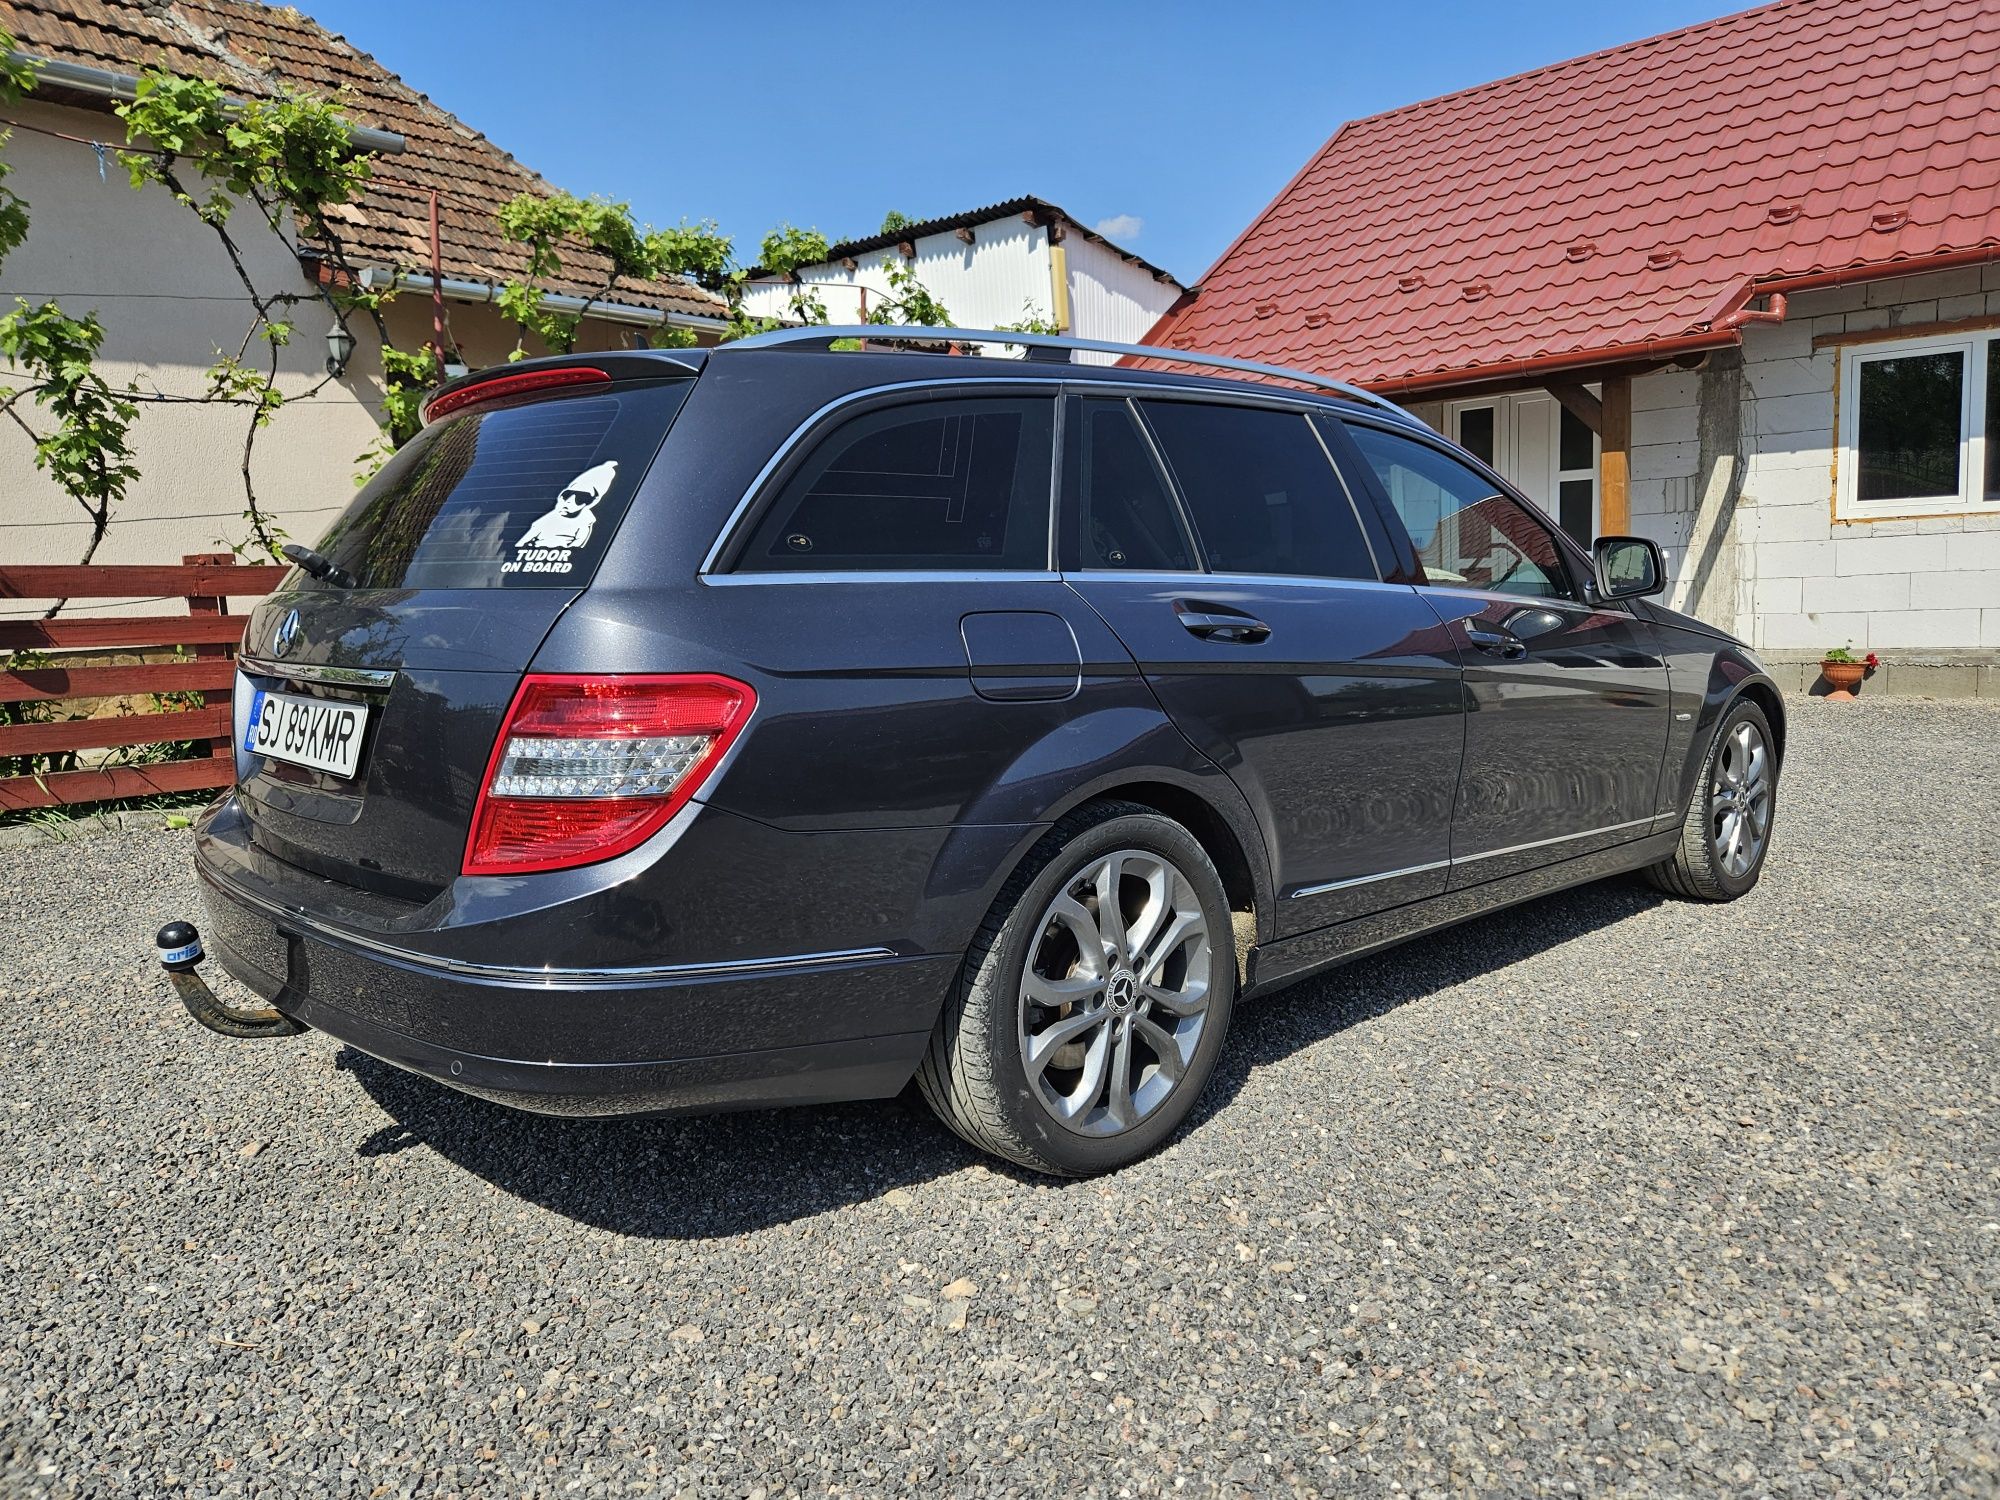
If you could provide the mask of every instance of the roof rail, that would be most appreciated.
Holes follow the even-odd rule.
[[[776,330],[720,345],[714,352],[793,346],[830,346],[834,341],[855,340],[969,344],[996,344],[1063,352],[1066,356],[1079,351],[1163,360],[1283,379],[1339,394],[1414,422],[1410,414],[1390,400],[1351,383],[1310,372],[1243,359],[1163,347],[1008,330],[987,330],[917,325],[864,325],[836,326],[814,325]]]

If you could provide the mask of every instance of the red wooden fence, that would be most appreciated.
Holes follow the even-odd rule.
[[[24,668],[0,659],[0,702],[13,703],[183,692],[199,694],[199,708],[0,726],[0,757],[205,740],[208,753],[193,759],[0,778],[0,812],[226,786],[234,776],[229,698],[244,618],[228,614],[228,598],[267,594],[287,572],[282,566],[238,564],[230,553],[185,556],[180,565],[0,566],[0,599],[177,598],[186,601],[186,614],[153,614],[0,621],[0,651],[103,652],[191,648],[195,661],[115,665],[70,658],[58,667]]]

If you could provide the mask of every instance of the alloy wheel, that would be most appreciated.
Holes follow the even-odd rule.
[[[1082,1135],[1120,1135],[1154,1114],[1185,1079],[1207,1024],[1212,943],[1195,886],[1170,860],[1148,850],[1126,849],[1093,858],[1065,883],[1036,924],[1034,946],[1023,971],[1019,1008],[1020,1054],[1034,1097],[1059,1124]]]
[[[1745,720],[1728,731],[1716,761],[1711,796],[1710,835],[1721,868],[1731,879],[1742,879],[1755,867],[1769,832],[1772,806],[1771,760],[1763,736],[1755,725]]]

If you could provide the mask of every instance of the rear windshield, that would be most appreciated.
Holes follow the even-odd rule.
[[[691,379],[616,387],[614,393],[538,400],[465,412],[421,431],[375,475],[316,547],[363,588],[449,589],[581,586],[589,581],[691,383]]]

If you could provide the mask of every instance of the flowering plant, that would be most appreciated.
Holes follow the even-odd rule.
[[[1846,664],[1860,663],[1870,670],[1877,668],[1880,664],[1878,656],[1871,651],[1862,657],[1857,657],[1846,645],[1829,649],[1823,657],[1823,662]]]

